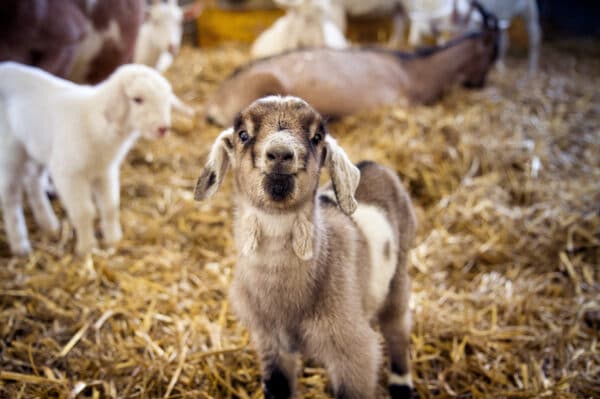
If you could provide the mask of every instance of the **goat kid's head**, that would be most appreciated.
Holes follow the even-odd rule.
[[[148,12],[147,21],[152,27],[152,40],[155,46],[162,51],[169,51],[174,57],[178,52],[181,44],[183,16],[183,11],[178,5],[176,0],[169,0],[168,2],[156,1],[151,5]]]
[[[128,130],[139,131],[144,137],[152,139],[165,136],[171,126],[171,108],[185,107],[181,101],[174,95],[170,84],[159,72],[147,66],[135,64],[128,64],[118,68],[108,80],[115,83],[110,87],[111,97],[108,102],[105,114],[107,120]]]
[[[498,56],[499,48],[500,32],[497,19],[494,15],[487,12],[483,6],[477,2],[473,0],[472,5],[479,14],[482,26],[478,38],[474,44],[475,48],[472,57],[472,61],[467,67],[464,72],[465,79],[463,82],[464,86],[470,88],[480,88],[484,86],[487,75],[489,71],[496,61]]]
[[[201,200],[212,196],[221,184],[228,167],[233,168],[236,191],[254,206],[270,213],[295,211],[314,198],[319,182],[321,166],[327,166],[340,207],[346,214],[351,214],[357,206],[354,196],[360,177],[360,173],[336,142],[328,133],[322,118],[308,103],[296,97],[269,96],[255,101],[237,116],[233,126],[220,134],[210,151],[206,165],[198,180],[195,191],[195,199]]]

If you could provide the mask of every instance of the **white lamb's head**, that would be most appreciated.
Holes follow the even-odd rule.
[[[331,10],[331,0],[275,0],[275,3],[280,7],[288,10],[303,16],[312,17],[320,17],[327,16]]]
[[[173,93],[170,83],[157,71],[147,66],[135,64],[128,64],[118,68],[109,79],[114,85],[110,87],[114,92],[106,116],[109,120],[125,129],[139,132],[147,138],[156,138],[163,137],[169,130],[171,123],[171,107],[177,105],[180,101]]]
[[[213,146],[205,168],[198,180],[194,197],[199,200],[210,197],[219,187],[227,170],[231,165],[237,194],[255,207],[271,213],[294,211],[313,200],[319,183],[320,170],[324,165],[329,170],[338,202],[342,210],[350,215],[356,207],[354,195],[360,176],[359,172],[333,138],[329,136],[323,118],[306,102],[296,97],[269,96],[255,101],[236,117],[233,127],[222,132]]]
[[[147,23],[151,25],[152,39],[153,44],[162,51],[167,51],[174,55],[178,53],[181,42],[182,32],[183,11],[177,4],[176,0],[170,0],[166,3],[160,2],[153,3],[149,10]]]

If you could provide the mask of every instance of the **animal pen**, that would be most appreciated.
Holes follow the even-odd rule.
[[[528,77],[526,57],[511,51],[502,70],[493,67],[482,90],[469,90],[453,84],[439,101],[425,105],[390,104],[328,121],[328,129],[354,162],[372,159],[397,171],[416,208],[418,232],[407,262],[412,280],[410,354],[412,379],[419,398],[600,398],[600,95],[600,50],[597,39],[567,39],[543,42],[538,72]],[[11,256],[5,230],[0,228],[0,398],[263,398],[258,361],[247,331],[229,307],[228,292],[238,254],[233,243],[232,222],[236,203],[231,175],[226,177],[222,188],[210,201],[194,202],[193,190],[212,143],[222,129],[204,120],[205,101],[233,71],[251,61],[248,43],[213,42],[209,48],[185,44],[165,74],[175,93],[198,113],[194,120],[175,116],[172,134],[159,141],[138,140],[121,166],[121,221],[124,237],[116,247],[100,249],[81,257],[74,254],[74,232],[57,198],[52,203],[62,223],[57,238],[39,232],[26,210],[33,251],[26,257]],[[320,364],[305,358],[298,379],[298,397],[313,399],[331,398],[329,373]],[[383,366],[376,398],[388,398]]]

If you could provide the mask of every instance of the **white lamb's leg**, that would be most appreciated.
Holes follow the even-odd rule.
[[[159,57],[156,63],[155,68],[157,70],[162,73],[163,72],[167,70],[173,62],[174,57],[171,53],[167,52],[162,52]]]
[[[421,36],[421,27],[420,22],[411,19],[410,27],[409,32],[409,36],[408,41],[410,46],[414,47],[420,44]]]
[[[60,226],[59,222],[52,208],[46,192],[46,183],[47,175],[44,167],[31,161],[27,166],[27,175],[25,179],[25,188],[27,193],[27,197],[36,222],[43,231],[53,234],[57,234],[59,230]]]
[[[499,72],[503,73],[505,70],[505,66],[504,61],[507,51],[509,44],[508,26],[505,28],[501,28],[500,38],[499,41],[498,58],[497,65]]]
[[[529,0],[528,7],[524,15],[526,22],[528,32],[529,48],[529,72],[531,76],[537,71],[539,62],[539,49],[542,35],[539,20],[539,12],[535,0]]]
[[[4,140],[0,136],[0,143],[2,147],[0,154],[0,200],[9,247],[14,255],[25,255],[31,252],[31,246],[27,234],[27,229],[23,212],[22,195],[23,180],[25,169],[26,155],[23,149],[18,143],[8,140]]]
[[[94,193],[100,216],[101,227],[103,234],[105,243],[110,246],[117,244],[122,239],[122,231],[119,219],[120,188],[119,181],[119,171],[118,167],[114,167],[108,170],[105,175],[98,179],[94,187]]]
[[[94,227],[93,223],[95,214],[92,198],[91,184],[89,180],[79,175],[67,175],[51,172],[59,195],[74,227],[77,235],[76,252],[79,254],[85,254],[90,252],[93,248],[97,248],[97,241],[94,234]]]
[[[404,43],[404,32],[406,20],[406,16],[401,13],[397,13],[393,18],[391,35],[389,41],[389,45],[393,48],[397,48],[401,47]]]

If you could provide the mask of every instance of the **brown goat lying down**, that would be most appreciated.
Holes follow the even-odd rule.
[[[403,53],[373,48],[340,50],[332,49],[314,49],[295,51],[257,61],[237,71],[226,80],[207,101],[206,115],[208,120],[223,126],[231,125],[236,114],[257,99],[270,94],[292,95],[307,100],[319,113],[332,117],[339,117],[387,104],[402,102],[409,104],[428,104],[439,98],[443,90],[456,83],[460,83],[468,87],[482,87],[488,72],[496,57],[498,30],[492,17],[486,16],[484,29],[480,32],[469,33],[459,37],[445,45],[412,53]]]

